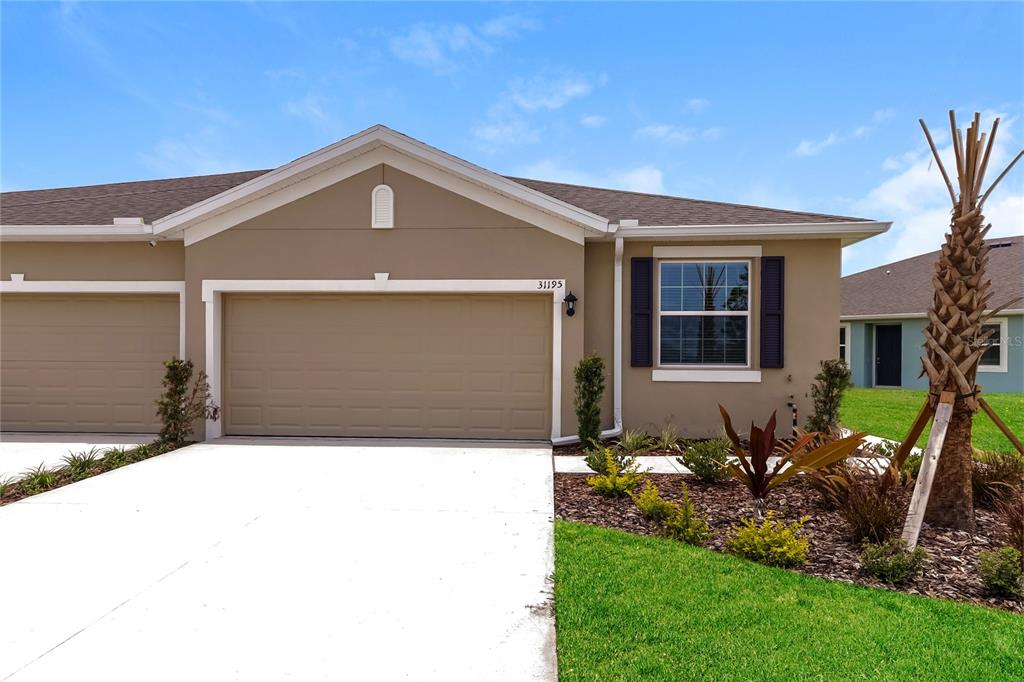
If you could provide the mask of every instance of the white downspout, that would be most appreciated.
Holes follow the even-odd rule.
[[[616,237],[615,242],[613,309],[613,356],[612,360],[613,428],[601,432],[601,439],[615,438],[621,435],[623,430],[622,415],[622,320],[623,304],[622,277],[623,237]],[[553,439],[552,445],[562,445],[579,443],[579,436],[567,436]]]

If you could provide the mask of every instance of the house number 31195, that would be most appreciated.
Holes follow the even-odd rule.
[[[538,290],[547,290],[558,289],[563,286],[563,282],[560,280],[538,280]]]

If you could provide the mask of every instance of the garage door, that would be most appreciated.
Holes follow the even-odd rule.
[[[283,435],[512,438],[517,439],[548,438],[551,430],[551,305],[549,297],[471,295],[226,295],[224,311],[224,433],[244,435]]]
[[[161,392],[162,362],[179,353],[178,319],[179,307],[177,296],[125,295],[50,295],[4,294],[0,304],[0,429],[11,431],[130,432],[151,433],[159,430],[154,403]]]

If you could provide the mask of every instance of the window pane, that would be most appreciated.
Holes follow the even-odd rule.
[[[983,343],[987,348],[980,359],[979,364],[985,366],[993,366],[998,367],[1000,364],[1000,349],[1001,337],[1000,339],[1001,326],[997,324],[986,324],[981,327],[982,334],[992,330],[992,335]]]
[[[844,345],[846,342],[846,327],[839,327],[839,341],[840,345]]]
[[[993,366],[998,367],[1000,364],[1000,349],[998,345],[988,347],[981,357],[979,363],[981,366]]]
[[[745,316],[662,316],[660,331],[660,364],[730,364],[747,365],[747,320]]]
[[[692,286],[703,287],[705,283],[703,265],[698,263],[681,264],[683,268],[682,275],[682,284],[685,286]]]
[[[660,310],[668,312],[748,311],[749,288],[748,283],[749,269],[747,263],[662,263],[660,267]]]
[[[661,266],[661,282],[662,286],[666,286],[677,287],[682,285],[682,272],[683,264],[677,263],[663,263]]]
[[[682,310],[682,303],[683,289],[679,287],[670,287],[662,286],[661,293],[660,307],[662,311],[678,311]]]

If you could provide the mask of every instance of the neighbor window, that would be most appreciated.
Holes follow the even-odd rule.
[[[849,365],[850,361],[848,347],[849,349],[849,337],[850,331],[848,325],[841,325],[839,328],[839,350],[838,357]]]
[[[663,261],[659,263],[659,365],[686,365],[749,366],[748,352],[750,320],[749,299],[750,261],[679,262]]]
[[[1005,354],[1002,337],[1006,334],[1003,320],[982,325],[981,334],[992,331],[992,335],[982,344],[986,349],[980,359],[978,368],[982,371],[1006,371]]]

